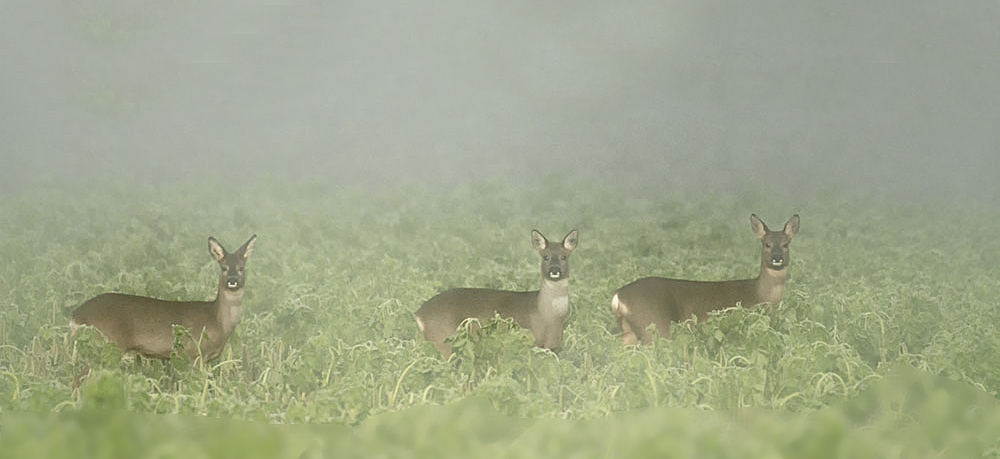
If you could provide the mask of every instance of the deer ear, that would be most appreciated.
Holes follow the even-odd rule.
[[[794,236],[798,232],[799,228],[799,217],[796,213],[786,223],[783,231],[789,239]]]
[[[535,248],[539,251],[543,250],[548,246],[548,242],[544,236],[540,232],[536,230],[532,230],[531,235],[532,243]]]
[[[254,234],[248,240],[239,250],[242,254],[242,258],[245,260],[249,258],[249,256],[253,253],[254,245],[258,235]]]
[[[763,238],[769,230],[766,224],[755,214],[751,214],[751,228],[755,235],[759,238],[763,239]]]
[[[222,246],[214,237],[209,237],[208,239],[210,256],[211,255],[216,261],[220,262],[224,259],[226,254],[226,250]]]
[[[573,230],[565,236],[562,243],[563,247],[568,250],[572,251],[577,247],[578,243],[578,232],[575,230]]]

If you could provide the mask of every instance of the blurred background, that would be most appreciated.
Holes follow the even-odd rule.
[[[812,2],[781,0],[750,2],[716,0],[558,1],[249,1],[236,3],[100,0],[84,3],[15,1],[0,4],[0,136],[3,140],[0,189],[13,190],[31,181],[88,181],[116,177],[139,181],[239,180],[249,184],[257,177],[381,188],[410,183],[444,186],[485,179],[533,182],[574,177],[623,187],[649,196],[677,190],[730,192],[760,186],[789,193],[849,188],[902,197],[999,198],[1000,168],[995,163],[1000,138],[1000,3],[993,0],[946,2],[923,0]]]

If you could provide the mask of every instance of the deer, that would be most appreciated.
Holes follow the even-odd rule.
[[[510,291],[481,288],[455,288],[440,293],[425,302],[415,313],[418,326],[426,340],[434,345],[443,358],[448,359],[452,354],[452,345],[445,340],[454,335],[461,324],[468,319],[477,319],[484,322],[497,315],[512,320],[520,327],[531,331],[536,346],[552,350],[560,348],[562,344],[563,330],[569,309],[568,285],[569,281],[569,257],[578,244],[578,231],[572,230],[558,243],[551,242],[537,230],[531,230],[531,241],[541,258],[541,289],[533,291]],[[479,328],[476,324],[470,324],[470,330],[475,331]]]
[[[208,239],[209,253],[221,268],[215,301],[171,301],[119,293],[104,293],[88,300],[72,312],[70,327],[73,336],[81,325],[93,326],[125,353],[136,353],[142,356],[169,361],[174,350],[174,335],[172,325],[183,325],[191,334],[191,341],[184,344],[184,353],[193,360],[200,356],[203,361],[211,361],[219,356],[241,318],[246,275],[245,264],[252,253],[257,236],[253,234],[236,252],[229,253],[213,236]]]
[[[761,260],[759,276],[752,279],[717,281],[701,281],[648,277],[637,280],[618,289],[611,298],[611,308],[622,332],[623,345],[644,344],[650,343],[653,337],[648,328],[650,324],[654,324],[659,335],[669,339],[671,322],[682,322],[694,315],[699,323],[705,321],[710,312],[736,306],[749,307],[765,303],[777,303],[781,301],[788,276],[789,259],[789,243],[799,229],[799,216],[794,214],[780,231],[771,231],[756,214],[751,214],[751,230],[761,241]]]

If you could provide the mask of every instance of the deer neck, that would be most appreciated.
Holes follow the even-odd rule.
[[[541,288],[537,296],[537,302],[538,310],[543,314],[549,316],[565,316],[568,312],[568,279],[563,279],[555,281],[543,278]]]
[[[776,303],[782,300],[784,290],[784,286],[788,276],[788,267],[779,270],[771,269],[762,264],[760,273],[755,283],[755,293],[759,302],[765,302]]]
[[[242,288],[234,292],[229,290],[221,284],[214,304],[216,309],[216,318],[221,327],[226,335],[232,332],[240,321],[242,310],[242,300],[244,292]]]

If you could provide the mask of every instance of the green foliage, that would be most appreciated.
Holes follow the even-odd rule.
[[[451,405],[480,395],[511,421],[510,428],[473,416],[463,422],[496,436],[452,445],[457,448],[479,443],[483,452],[523,457],[575,443],[620,458],[652,451],[665,457],[693,457],[671,434],[697,439],[717,457],[877,457],[913,457],[877,438],[853,443],[844,440],[882,418],[829,412],[877,386],[891,369],[903,363],[994,395],[1000,387],[1000,294],[998,210],[992,207],[915,204],[851,195],[789,196],[752,190],[738,196],[636,198],[588,183],[558,182],[526,188],[497,181],[439,191],[418,188],[382,191],[330,189],[321,184],[257,184],[237,191],[218,184],[176,188],[116,183],[88,187],[58,186],[24,191],[0,202],[0,313],[0,409],[5,415],[21,411],[73,413],[98,407],[145,414],[187,414],[275,423],[332,423],[356,427],[368,444],[397,437],[375,420],[408,412],[417,423],[434,405]],[[215,295],[217,268],[206,252],[209,234],[235,245],[254,232],[260,239],[248,267],[243,320],[220,357],[211,363],[178,355],[168,362],[126,358],[95,329],[83,326],[71,338],[67,314],[88,298],[107,290],[171,299],[210,299]],[[760,250],[747,221],[752,210],[775,226],[794,211],[802,215],[802,230],[792,245],[791,278],[782,304],[721,311],[705,323],[674,324],[673,339],[624,348],[608,304],[613,290],[639,277],[653,275],[710,280],[754,276]],[[554,352],[530,347],[531,334],[500,318],[460,328],[454,339],[455,357],[447,362],[419,334],[412,314],[422,302],[446,288],[468,286],[526,290],[538,288],[538,264],[528,236],[533,227],[554,238],[578,228],[582,241],[571,262],[570,313],[561,350]],[[727,449],[725,418],[685,425],[691,411],[629,423],[637,430],[615,430],[615,441],[600,436],[610,428],[599,420],[647,413],[646,408],[744,411],[748,407],[798,413],[810,422],[774,421],[774,438],[763,428],[734,434],[744,449]],[[948,396],[928,389],[925,411],[905,413],[908,419],[942,418],[946,424],[906,430],[894,416],[883,430],[922,435],[914,451],[951,451],[971,441],[941,426],[966,424],[952,418]],[[968,451],[1000,451],[982,435]],[[164,447],[170,454],[208,454],[185,446]],[[550,445],[530,425],[563,440]],[[330,446],[314,439],[302,440],[324,452]],[[177,329],[179,346],[192,338]],[[888,436],[903,445],[903,433]]]
[[[501,414],[486,397],[469,397],[446,406],[426,405],[375,415],[353,429],[334,424],[282,425],[192,416],[136,414],[110,406],[51,414],[7,412],[3,415],[4,437],[0,457],[270,457],[327,457],[510,458],[561,457],[596,458],[617,457],[714,458],[889,459],[923,457],[975,458],[996,456],[1000,431],[1000,403],[989,394],[965,384],[902,365],[854,399],[814,411],[796,413],[748,407],[731,410],[700,410],[673,407],[624,411],[590,419],[532,418],[512,417]],[[104,375],[87,383],[108,387],[94,390],[121,394],[120,382]]]

